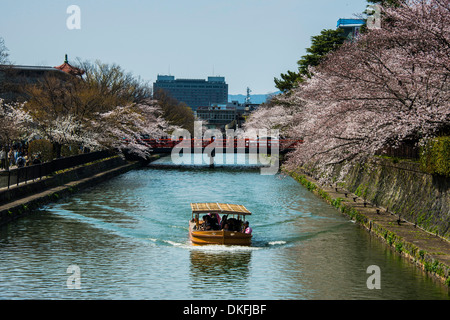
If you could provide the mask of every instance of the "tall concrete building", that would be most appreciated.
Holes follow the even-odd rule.
[[[225,81],[225,77],[208,77],[207,80],[201,79],[177,79],[173,76],[163,75],[158,75],[156,82],[153,85],[153,92],[157,95],[158,90],[162,89],[168,93],[174,98],[181,102],[185,103],[195,111],[196,111],[198,107],[207,107],[219,104],[226,104],[228,101],[228,85]]]

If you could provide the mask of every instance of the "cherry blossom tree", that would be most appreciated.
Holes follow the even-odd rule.
[[[0,145],[10,145],[14,140],[18,140],[23,136],[25,132],[22,125],[29,120],[29,116],[22,109],[20,104],[7,103],[2,99],[0,99]]]
[[[161,115],[162,111],[155,100],[145,100],[138,103],[133,103],[121,106],[112,107],[110,111],[96,113],[82,120],[73,113],[59,114],[52,118],[42,119],[33,115],[29,110],[26,103],[10,107],[10,115],[3,117],[0,113],[0,120],[6,119],[1,122],[0,134],[2,138],[4,132],[10,134],[18,130],[25,132],[29,140],[35,137],[42,137],[57,145],[76,144],[94,150],[111,149],[135,155],[145,159],[151,151],[141,138],[145,136],[163,136],[177,127],[170,126]]]
[[[8,153],[7,147],[11,146],[14,141],[20,140],[25,137],[26,132],[23,128],[23,124],[27,122],[29,118],[28,114],[21,109],[21,104],[15,103],[7,103],[2,99],[0,99],[0,148],[2,148],[6,151],[5,155],[6,157],[5,161],[6,167],[9,167]]]
[[[124,106],[118,106],[110,111],[97,114],[99,116],[89,124],[90,130],[85,130],[88,134],[87,140],[93,147],[107,147],[130,153],[142,158],[148,156],[150,151],[148,146],[142,140],[144,136],[156,137],[163,136],[177,128],[170,125],[162,116],[162,111],[156,101],[147,99],[135,104],[131,104]]]
[[[275,96],[268,102],[264,104],[250,114],[243,127],[246,132],[252,131],[266,129],[264,130],[278,129],[281,135],[288,135],[294,124],[294,118],[302,109],[304,105],[304,102],[300,100],[295,96],[283,95]]]
[[[330,54],[327,58],[314,72],[315,76],[307,83],[296,90],[295,96],[306,101],[305,113],[297,115],[292,133],[304,136],[306,141],[291,158],[291,165],[303,164],[312,161],[325,170],[326,165],[363,160],[388,146],[396,146],[409,139],[418,140],[435,135],[437,131],[448,129],[450,118],[448,77],[450,65],[450,16],[448,0],[411,0],[396,8],[392,7],[383,9],[382,29],[369,31],[356,42],[343,45],[340,50]]]
[[[344,44],[340,49],[327,55],[320,65],[310,71],[314,76],[292,91],[287,99],[298,108],[290,119],[289,135],[304,138],[304,142],[290,157],[287,167],[294,168],[308,164],[320,169],[324,175],[331,172],[334,164],[344,164],[348,166],[355,161],[363,161],[388,146],[397,146],[408,140],[419,141],[448,130],[450,121],[449,93],[450,57],[450,11],[449,0],[404,0],[399,6],[382,8],[382,18],[381,29],[369,30],[356,41]],[[266,112],[266,120],[277,114]],[[271,123],[260,118],[259,123]],[[254,115],[263,115],[263,110]]]

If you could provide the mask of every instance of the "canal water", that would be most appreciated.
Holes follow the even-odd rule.
[[[200,166],[170,167],[148,167],[129,172],[40,209],[30,216],[0,228],[0,299],[202,299],[213,300],[246,299],[449,299],[448,290],[424,275],[416,268],[386,248],[337,211],[313,195],[290,177],[279,175],[261,175],[259,170],[250,167],[222,165],[212,169]],[[192,246],[189,242],[187,229],[191,202],[219,202],[243,204],[253,213],[249,220],[254,233],[252,247],[227,246]],[[379,289],[369,289],[367,283],[372,274],[367,272],[368,267],[379,266]],[[171,162],[166,159],[160,159],[161,166]]]

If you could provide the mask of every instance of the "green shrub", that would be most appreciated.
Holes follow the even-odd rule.
[[[419,252],[419,256],[421,260],[424,260],[425,256],[425,251],[424,250],[420,250]]]
[[[38,139],[40,140],[34,140],[29,143],[28,148],[28,153],[31,158],[35,155],[40,154],[41,156],[41,162],[45,162],[49,161],[53,159],[52,145],[48,140],[42,139]]]
[[[61,148],[61,154],[63,157],[67,157],[80,154],[80,150],[78,145],[74,144],[70,144],[72,145],[63,145]]]
[[[422,170],[428,173],[435,175],[441,175],[446,177],[450,177],[450,136],[442,136],[444,137],[439,137],[429,140],[425,146],[421,150],[420,162]]]
[[[345,199],[341,198],[338,198],[331,200],[331,204],[338,209],[341,207],[341,202]]]
[[[388,244],[391,245],[394,243],[395,237],[393,234],[389,233],[388,232],[387,237],[386,239]]]

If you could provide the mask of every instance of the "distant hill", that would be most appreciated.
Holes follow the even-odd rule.
[[[251,101],[251,103],[256,103],[258,104],[265,103],[267,99],[270,95],[275,95],[281,93],[279,92],[274,92],[276,93],[262,94],[254,94],[250,95]],[[244,103],[247,95],[241,94],[234,95],[230,94],[228,96],[228,100],[229,102],[233,101],[237,101],[240,103]]]

